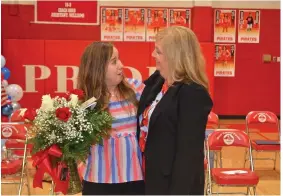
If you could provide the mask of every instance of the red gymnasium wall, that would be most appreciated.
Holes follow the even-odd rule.
[[[27,86],[31,90],[39,91],[32,93],[26,93],[20,102],[23,107],[39,105],[34,99],[39,100],[42,93],[53,91],[59,92],[65,88],[70,89],[72,85],[71,76],[78,69],[74,68],[79,64],[79,58],[85,46],[92,40],[100,40],[100,30],[99,26],[79,26],[35,24],[30,23],[34,18],[34,9],[33,5],[13,5],[2,4],[1,10],[2,30],[1,41],[2,39],[2,53],[7,59],[7,66],[11,71],[12,75],[8,81],[11,85],[13,83],[20,84],[25,91]],[[212,94],[214,98],[214,111],[221,115],[245,115],[252,110],[270,110],[280,115],[280,63],[262,64],[262,54],[270,54],[273,56],[280,56],[280,9],[261,9],[261,19],[260,44],[240,44],[236,43],[236,66],[235,77],[229,78],[210,78],[213,90]],[[130,67],[125,69],[127,74],[130,74],[129,69],[135,68],[139,71],[134,74],[141,74],[144,80],[150,73],[155,64],[153,60],[150,56],[154,46],[154,43],[131,43],[117,42],[116,44],[121,53],[121,58],[124,62],[125,66]],[[209,65],[213,65],[213,58],[214,53],[213,42],[213,16],[214,8],[210,7],[194,7],[192,10],[192,27],[202,44],[203,49]],[[25,79],[32,76],[35,70],[35,78],[47,78],[42,80],[37,80],[33,83]],[[66,84],[57,78],[62,78],[66,72],[67,78],[71,78]],[[208,74],[212,73],[212,66],[208,66]],[[65,65],[65,68],[59,68],[58,65]]]
[[[220,114],[225,115],[246,115],[248,111],[257,110],[268,110],[280,115],[280,62],[273,62],[268,64],[262,63],[262,54],[270,54],[273,56],[280,56],[280,10],[262,9],[261,14],[260,44],[236,44],[236,60],[235,77],[231,78],[227,78],[215,77],[215,111]]]

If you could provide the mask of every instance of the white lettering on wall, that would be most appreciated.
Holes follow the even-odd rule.
[[[36,88],[36,81],[48,79],[50,77],[51,77],[57,80],[57,88],[55,92],[55,93],[59,93],[66,92],[71,89],[67,89],[67,82],[68,80],[72,81],[73,85],[73,89],[77,87],[77,78],[79,70],[79,67],[75,65],[55,65],[57,74],[57,79],[56,74],[52,73],[50,69],[46,66],[42,65],[23,65],[25,68],[25,79],[26,83],[25,90],[26,93],[34,93],[39,92]],[[124,68],[129,70],[132,74],[132,76],[130,77],[137,79],[141,81],[149,76],[156,70],[156,67],[147,67],[149,71],[149,74],[145,76],[142,76],[141,72],[135,68],[130,66],[124,66]],[[73,71],[71,76],[67,77],[67,69],[72,69],[72,72]],[[36,69],[40,69],[40,76],[36,78]]]
[[[132,67],[126,66],[125,66],[122,68],[126,68],[130,70],[132,74],[132,78],[134,78],[141,81],[142,80],[142,76],[140,72],[136,69]]]
[[[74,66],[64,65],[65,66],[59,65],[55,65],[56,68],[57,66],[57,89],[56,93],[68,92],[67,91],[67,80],[71,80],[73,83],[73,89],[77,88],[77,78],[79,70],[79,68],[78,66]],[[67,75],[67,69],[70,68],[73,70],[73,74],[72,77],[68,78]]]
[[[156,67],[147,67],[149,70],[149,76],[153,74],[156,70]]]
[[[37,92],[35,86],[35,81],[38,80],[43,80],[49,78],[51,74],[51,72],[49,68],[43,65],[23,65],[25,68],[25,75],[26,85],[25,92]],[[36,67],[40,69],[40,77],[36,78],[35,75],[35,69]]]

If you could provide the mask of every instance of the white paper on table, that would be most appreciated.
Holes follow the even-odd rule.
[[[237,174],[245,174],[249,172],[242,170],[231,170],[229,171],[224,171],[220,173],[222,173],[230,175]]]

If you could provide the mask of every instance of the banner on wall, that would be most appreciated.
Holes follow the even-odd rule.
[[[214,42],[225,43],[235,43],[236,38],[236,10],[230,10],[216,9],[214,15]]]
[[[146,37],[146,41],[150,42],[154,42],[156,33],[157,33],[161,30],[167,27],[168,23],[168,9],[164,8],[148,8],[147,11],[147,20]]]
[[[191,27],[191,9],[169,9],[169,26],[183,26],[189,28]]]
[[[125,8],[124,11],[124,41],[135,41],[133,42],[141,41],[145,41],[146,33],[145,21],[146,17],[145,18],[146,13],[146,9],[144,8]]]
[[[3,54],[7,60],[9,58],[9,64],[14,65],[9,68],[12,73],[18,73],[15,77],[11,77],[9,83],[14,83],[18,84],[23,88],[25,93],[23,98],[19,101],[22,107],[33,108],[39,107],[41,103],[41,96],[44,94],[49,94],[53,97],[54,96],[59,95],[71,90],[77,86],[77,77],[79,69],[81,55],[85,49],[94,40],[40,40],[18,39],[3,39],[3,45],[5,49]],[[143,81],[149,77],[155,70],[155,61],[151,56],[151,54],[154,49],[154,44],[147,42],[142,43],[140,42],[135,43],[131,42],[116,42],[115,45],[118,49],[120,58],[124,66],[123,70],[126,77],[136,78],[141,81]],[[206,61],[206,70],[210,83],[211,94],[213,98],[213,92],[214,78],[213,74],[214,62],[214,43],[201,43],[201,47]],[[14,58],[14,53],[18,53],[17,58]],[[138,49],[144,52],[136,52],[137,47]],[[25,51],[24,53],[20,51]]]
[[[39,0],[35,2],[35,7],[34,11],[35,15],[34,20],[35,23],[56,24],[68,24],[73,25],[71,24],[86,25],[98,25],[99,11],[97,1],[53,1],[49,0],[45,1],[39,1]]]
[[[235,51],[236,49],[235,44],[216,44],[215,47],[215,59],[214,76],[221,77],[234,77],[235,75]]]
[[[238,32],[238,42],[241,43],[259,43],[260,29],[260,10],[239,10]]]
[[[102,7],[101,10],[101,41],[123,41],[123,18],[124,20],[123,13],[123,8],[110,8]]]

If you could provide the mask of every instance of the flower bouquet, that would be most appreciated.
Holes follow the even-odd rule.
[[[42,180],[45,172],[51,176],[55,186],[55,192],[61,192],[64,194],[75,194],[81,192],[82,187],[77,168],[77,162],[85,162],[90,152],[91,145],[98,143],[104,138],[108,136],[108,132],[112,124],[112,116],[106,111],[95,108],[96,100],[94,97],[82,103],[85,93],[77,88],[64,96],[52,98],[48,95],[42,96],[42,103],[39,109],[25,109],[22,114],[25,120],[32,124],[28,130],[29,142],[33,144],[32,156],[33,166],[37,168],[33,183],[33,188],[38,187],[42,188]]]

